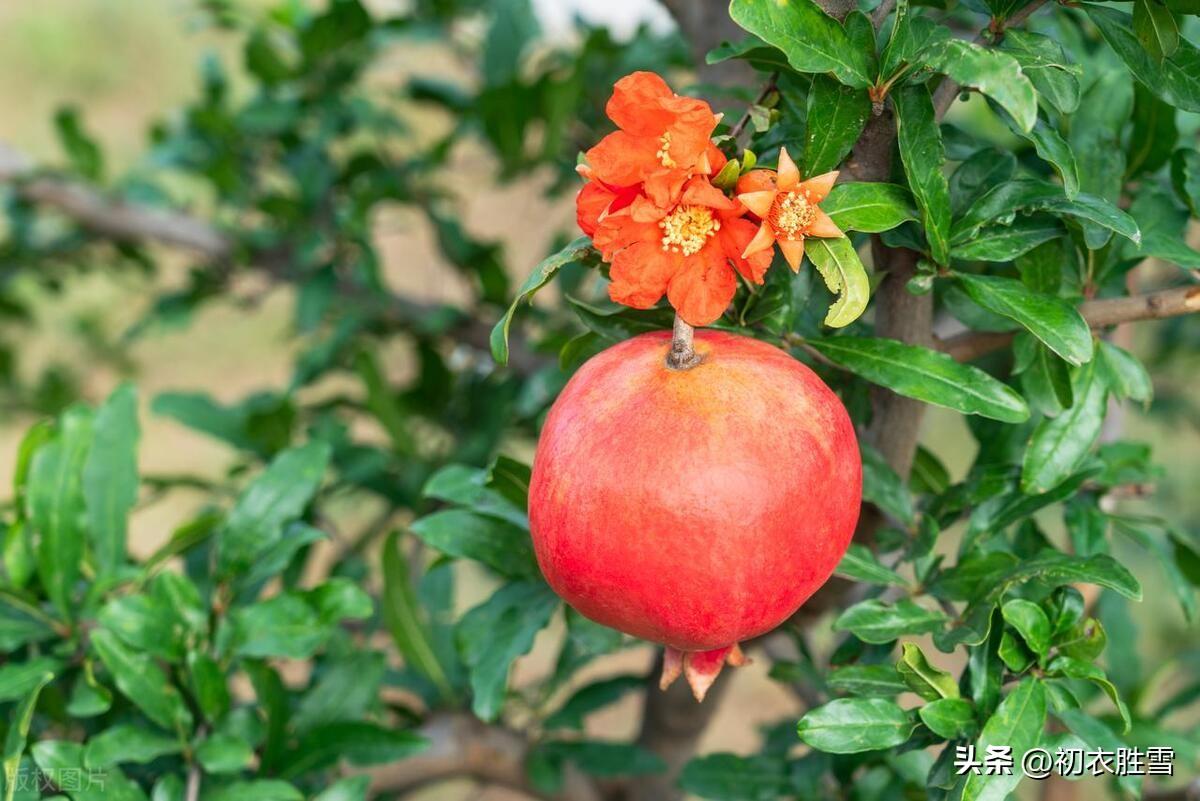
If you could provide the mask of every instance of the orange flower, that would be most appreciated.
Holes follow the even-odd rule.
[[[644,183],[646,195],[664,207],[692,173],[710,174],[713,168],[711,158],[716,149],[709,139],[719,120],[705,101],[676,95],[661,77],[651,72],[635,72],[619,80],[605,110],[619,129],[605,137],[585,154],[592,176],[610,186],[626,187]]]
[[[594,236],[599,223],[607,214],[616,212],[630,205],[640,192],[640,186],[624,187],[611,187],[597,180],[589,180],[579,191],[576,198],[577,222],[581,230],[588,236]]]
[[[665,295],[682,318],[693,326],[705,326],[718,318],[728,306],[736,290],[735,269],[748,280],[761,284],[771,261],[771,252],[760,252],[747,258],[743,254],[756,233],[753,223],[743,218],[745,208],[713,186],[705,176],[695,176],[686,181],[670,204],[661,207],[643,193],[622,210],[609,213],[600,220],[592,241],[611,266],[609,296],[616,302],[636,308],[650,308]]]
[[[746,258],[768,251],[776,242],[793,272],[798,271],[804,252],[804,238],[809,237],[834,238],[844,234],[818,205],[830,192],[838,174],[835,170],[801,182],[799,170],[788,155],[785,148],[781,148],[778,173],[768,170],[754,170],[742,177],[737,184],[738,199],[762,222],[758,231],[741,255]]]

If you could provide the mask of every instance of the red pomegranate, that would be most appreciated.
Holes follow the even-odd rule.
[[[684,371],[666,367],[670,333],[649,333],[625,341],[593,357],[572,378],[549,412],[536,452],[530,494],[530,525],[540,567],[553,589],[584,616],[624,632],[666,645],[663,688],[683,672],[700,700],[724,663],[742,663],[738,642],[765,633],[786,620],[828,579],[850,543],[861,503],[861,465],[854,428],[841,401],[812,371],[779,349],[750,338],[702,330],[694,337],[700,364]]]

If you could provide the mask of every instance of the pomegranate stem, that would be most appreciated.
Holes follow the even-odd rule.
[[[670,350],[665,361],[669,369],[686,370],[698,365],[701,360],[694,348],[694,327],[689,324],[677,313],[674,318],[673,332]]]

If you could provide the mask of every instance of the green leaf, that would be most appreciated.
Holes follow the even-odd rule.
[[[849,182],[835,185],[825,200],[821,203],[821,207],[843,231],[858,231],[870,233],[877,233],[890,230],[907,221],[918,219],[912,196],[905,188],[895,184],[862,182]]]
[[[77,611],[72,596],[81,573],[85,539],[85,531],[82,524],[85,510],[81,479],[82,468],[92,439],[92,412],[86,408],[75,407],[63,413],[56,436],[33,454],[30,464],[27,489],[28,518],[35,537],[38,574],[43,588],[62,616],[71,619]]]
[[[296,659],[304,659],[312,656],[329,635],[329,627],[323,626],[317,613],[309,603],[297,593],[287,592],[236,610],[231,617],[236,641],[235,652],[242,657],[278,657]]]
[[[529,300],[540,289],[547,284],[560,269],[569,264],[583,260],[593,252],[590,237],[580,236],[560,250],[541,261],[522,285],[512,303],[492,329],[490,337],[490,346],[494,360],[500,365],[506,365],[509,357],[508,337],[512,319],[520,302]]]
[[[1133,124],[1126,150],[1127,161],[1126,176],[1133,177],[1154,172],[1168,162],[1179,136],[1175,108],[1160,100],[1140,84],[1136,84],[1134,93]]]
[[[1000,44],[1001,49],[1017,60],[1023,72],[1033,84],[1039,97],[1063,114],[1071,114],[1078,108],[1080,101],[1079,77],[1082,73],[1082,67],[1073,59],[1068,56],[1061,45],[1051,37],[1008,27]]]
[[[832,628],[836,631],[849,631],[865,642],[882,644],[893,641],[902,635],[926,633],[939,630],[947,620],[946,615],[940,611],[930,610],[920,606],[910,599],[904,598],[890,605],[875,599],[863,601],[847,609],[835,620]]]
[[[13,801],[18,782],[18,773],[22,757],[24,753],[37,701],[42,689],[54,679],[54,672],[42,672],[12,712],[5,738],[3,763],[4,773],[5,801]]]
[[[254,562],[282,540],[285,523],[295,520],[300,516],[316,492],[324,476],[330,457],[330,446],[323,442],[316,441],[278,453],[268,466],[240,495],[219,536],[218,570],[225,576],[249,570]]]
[[[971,702],[965,699],[948,697],[934,700],[917,709],[918,715],[923,723],[935,734],[948,740],[959,739],[971,735],[976,726],[975,708]]]
[[[143,726],[128,724],[119,724],[89,738],[84,753],[84,765],[90,769],[97,769],[124,763],[146,764],[161,756],[179,753],[184,747],[178,737]]]
[[[907,586],[905,579],[893,570],[880,563],[875,556],[865,545],[855,543],[851,545],[840,561],[835,572],[839,576],[855,581],[886,585]]]
[[[239,738],[219,732],[214,732],[196,747],[195,754],[197,759],[206,772],[214,774],[235,773],[248,766],[254,756],[254,752],[250,745]]]
[[[595,711],[615,702],[628,693],[641,688],[645,685],[644,677],[635,675],[622,675],[590,683],[580,688],[554,713],[544,721],[545,728],[563,728],[582,729],[585,717]]]
[[[1172,185],[1179,197],[1190,210],[1193,216],[1200,217],[1200,151],[1193,149],[1181,148],[1172,155],[1170,169]]]
[[[828,15],[812,0],[731,0],[729,13],[734,22],[784,53],[793,69],[803,73],[832,73],[843,83],[854,88],[865,88],[872,82],[868,53],[856,47],[840,23]]]
[[[952,247],[951,258],[972,261],[1005,262],[1014,260],[1045,243],[1063,237],[1064,227],[1055,219],[1046,215],[1021,216],[1010,224],[986,226],[977,230],[971,238]]]
[[[370,776],[361,775],[341,779],[335,782],[314,798],[314,801],[367,801],[370,780]]]
[[[1019,423],[1029,418],[1028,407],[1016,392],[981,370],[957,362],[948,355],[889,339],[849,337],[808,340],[808,344],[834,363],[871,382],[888,388],[901,395],[968,414],[977,414],[1004,422]]]
[[[1078,365],[1091,360],[1093,353],[1093,339],[1089,326],[1075,307],[1061,298],[1032,291],[1019,281],[1002,277],[959,273],[955,275],[963,285],[967,293],[976,303],[994,313],[1013,319],[1070,363]]]
[[[354,765],[367,766],[395,762],[426,750],[431,743],[416,732],[383,726],[363,721],[346,721],[329,724],[315,728],[303,735],[291,753],[283,773],[285,777],[295,777],[330,767],[342,760]]]
[[[900,153],[907,179],[918,207],[933,260],[940,264],[948,264],[951,217],[948,183],[944,173],[945,151],[928,89],[920,85],[903,87],[893,94]]]
[[[187,656],[188,674],[193,695],[201,712],[210,722],[220,718],[229,710],[230,698],[226,675],[215,660],[200,651],[190,651]]]
[[[825,173],[837,167],[848,154],[861,133],[870,113],[871,105],[865,89],[846,86],[825,75],[816,75],[813,79],[807,98],[807,111],[803,159],[803,174],[811,177]]]
[[[245,801],[250,798],[256,801],[304,801],[304,795],[292,785],[284,781],[275,779],[260,779],[249,781],[241,781],[223,785],[209,794],[205,794],[204,801]]]
[[[1099,436],[1106,407],[1107,389],[1099,378],[1094,363],[1078,368],[1071,385],[1075,403],[1055,418],[1043,419],[1035,428],[1023,458],[1021,481],[1021,490],[1027,494],[1043,493],[1063,482],[1076,471]]]
[[[822,277],[829,290],[838,296],[824,320],[825,325],[835,328],[844,327],[854,321],[865,311],[870,295],[870,284],[864,267],[848,237],[844,236],[830,239],[813,238],[807,239],[805,253]]]
[[[1050,648],[1051,632],[1051,625],[1048,617],[1041,607],[1030,601],[1018,598],[1005,602],[1001,608],[1002,615],[1006,623],[1014,628],[1021,636],[1025,643],[1033,653],[1039,656],[1045,656]]]
[[[1117,233],[1138,244],[1141,239],[1141,233],[1134,218],[1104,198],[1081,192],[1072,199],[1067,198],[1062,187],[1036,178],[1019,178],[996,186],[981,197],[954,223],[950,241],[956,245],[968,242],[982,226],[1010,216],[1019,211],[1046,211],[1059,216],[1071,216]]]
[[[881,698],[854,698],[835,700],[807,712],[798,723],[797,731],[801,740],[816,749],[831,753],[856,753],[895,747],[905,742],[911,734],[915,724],[910,714],[901,708],[893,701]]]
[[[48,656],[38,656],[23,662],[9,662],[0,666],[0,703],[20,700],[30,694],[36,687],[46,672],[56,676],[64,667],[60,659]]]
[[[832,669],[826,682],[831,690],[858,695],[878,695],[892,697],[907,690],[908,686],[891,665],[849,665]]]
[[[1112,393],[1122,398],[1127,398],[1149,404],[1153,396],[1153,382],[1148,372],[1138,359],[1127,351],[1102,339],[1099,344],[1100,358],[1098,362],[1099,377]]]
[[[382,566],[384,586],[381,602],[384,622],[406,664],[432,681],[446,699],[453,696],[453,691],[445,672],[430,644],[426,623],[409,579],[409,567],[401,547],[399,533],[392,532],[383,543]]]
[[[78,108],[67,106],[57,110],[54,116],[54,122],[59,141],[70,161],[73,169],[85,178],[94,183],[102,181],[104,170],[104,159],[102,150],[84,128]]]
[[[1073,404],[1073,393],[1069,368],[1063,360],[1056,356],[1047,348],[1025,335],[1018,339],[1015,350],[1022,352],[1028,348],[1028,364],[1021,372],[1021,382],[1025,396],[1033,408],[1048,417],[1054,417]]]
[[[378,702],[380,689],[387,669],[384,653],[371,651],[360,651],[342,655],[326,667],[317,680],[302,697],[291,720],[291,724],[296,732],[303,733],[322,725],[341,721],[362,719]]]
[[[124,562],[128,514],[136,502],[139,484],[137,462],[138,425],[136,392],[130,384],[123,384],[114,391],[96,413],[93,429],[94,435],[82,472],[82,490],[87,511],[89,541],[98,572],[102,576],[109,576]]]
[[[1174,54],[1179,47],[1180,35],[1178,22],[1171,11],[1154,0],[1134,0],[1132,16],[1132,29],[1137,39],[1154,60],[1161,63],[1165,58]]]
[[[1066,140],[1054,129],[1039,119],[1030,131],[1022,131],[1013,124],[1013,129],[1033,144],[1039,157],[1053,166],[1063,183],[1064,190],[1068,199],[1074,199],[1080,190],[1079,168],[1074,154]]]
[[[1173,236],[1159,233],[1147,233],[1144,237],[1140,247],[1137,252],[1138,257],[1152,257],[1176,264],[1188,270],[1200,270],[1200,252],[1189,246],[1182,240]]]
[[[1094,4],[1087,4],[1085,9],[1108,43],[1127,65],[1140,83],[1167,103],[1186,111],[1200,112],[1200,50],[1182,37],[1174,53],[1159,61],[1140,43],[1132,28],[1132,19],[1129,14]]]
[[[925,51],[924,60],[932,68],[949,76],[962,86],[975,88],[996,102],[1011,115],[1023,131],[1031,131],[1037,118],[1036,92],[1033,85],[1022,71],[1019,63],[1009,54],[960,39],[950,38],[935,43]]]
[[[939,699],[955,699],[960,695],[957,683],[950,673],[931,664],[918,645],[906,641],[902,646],[902,654],[896,665],[896,671],[904,681],[908,688],[927,701],[933,701]]]
[[[1046,695],[1044,685],[1036,679],[1028,678],[1023,680],[1011,691],[984,725],[976,746],[977,754],[985,754],[989,746],[1011,747],[1015,765],[1020,765],[1026,751],[1038,745],[1042,739],[1046,716]],[[962,795],[963,801],[997,800],[1005,798],[1019,783],[1021,776],[1019,769],[1009,774],[998,773],[986,774],[968,774]]]
[[[1034,579],[1053,586],[1061,586],[1074,583],[1090,583],[1111,589],[1133,600],[1141,600],[1142,592],[1138,581],[1124,566],[1108,555],[1100,554],[1087,557],[1080,557],[1058,553],[1049,553],[1029,559],[1023,560],[1013,567],[997,587],[1005,589],[1018,583]]]
[[[691,759],[685,766],[679,778],[679,787],[690,794],[715,801],[773,801],[790,795],[792,789],[788,774],[787,764],[783,759],[766,755],[741,756],[729,753],[715,753]]]
[[[111,599],[99,612],[97,618],[101,625],[116,634],[127,644],[135,649],[148,652],[171,662],[178,662],[183,659],[185,648],[184,635],[186,631],[175,611],[164,603],[143,594],[132,594]]]
[[[517,582],[502,587],[486,601],[465,614],[457,626],[457,641],[465,663],[470,670],[470,682],[473,693],[472,708],[477,717],[489,721],[495,719],[503,703],[509,670],[515,659],[529,651],[537,632],[546,626],[559,604],[558,599],[546,584],[539,582]]]
[[[1100,688],[1108,697],[1118,711],[1122,719],[1124,733],[1128,733],[1131,727],[1131,720],[1130,713],[1114,684],[1109,680],[1103,670],[1094,664],[1069,656],[1057,656],[1047,667],[1047,674],[1065,676],[1069,678],[1090,681]]]
[[[431,547],[456,558],[472,559],[483,563],[503,576],[514,578],[533,578],[539,575],[528,531],[504,520],[484,517],[459,509],[440,511],[417,520],[411,526],[412,532]]]
[[[908,526],[916,522],[911,493],[899,475],[893,470],[880,453],[864,441],[860,445],[863,467],[863,497],[896,520]]]
[[[110,766],[103,770],[101,781],[84,767],[84,745],[72,742],[46,740],[33,744],[31,749],[33,757],[45,780],[60,788],[70,788],[71,801],[145,801],[146,796],[137,783],[132,781],[118,768]],[[55,796],[59,801],[63,801],[66,796]]]
[[[91,635],[91,645],[101,659],[119,690],[152,721],[170,731],[189,730],[192,724],[192,717],[181,695],[152,657],[128,649],[111,631],[97,628]]]

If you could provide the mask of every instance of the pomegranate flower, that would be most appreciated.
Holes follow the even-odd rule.
[[[777,172],[769,170],[754,170],[741,177],[737,185],[738,200],[762,221],[759,229],[741,255],[746,258],[768,251],[776,242],[792,271],[798,271],[804,252],[805,237],[835,238],[844,234],[818,205],[830,192],[838,174],[835,170],[801,182],[799,170],[787,153],[786,148],[781,148]]]
[[[745,208],[712,185],[704,175],[689,178],[669,204],[661,207],[645,195],[640,195],[624,208],[607,214],[599,223],[592,240],[604,259],[611,264],[609,294],[615,302],[641,309],[653,307],[665,293],[671,304],[686,322],[694,326],[705,326],[720,317],[737,291],[735,270],[748,280],[760,284],[773,256],[766,250],[747,257],[742,255],[755,235],[754,223],[744,218]]]
[[[611,187],[628,187],[643,183],[645,194],[662,207],[691,175],[712,173],[711,157],[716,150],[710,138],[719,120],[705,101],[676,95],[661,77],[651,72],[635,72],[619,80],[606,107],[606,113],[619,129],[605,137],[586,153],[587,171],[585,175]]]

